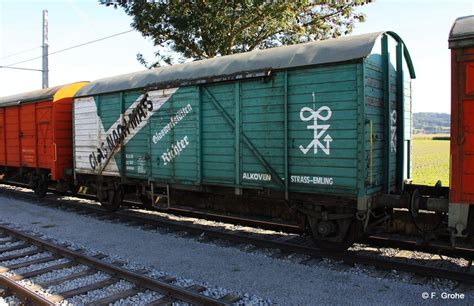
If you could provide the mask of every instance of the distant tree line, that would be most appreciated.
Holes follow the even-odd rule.
[[[423,112],[413,113],[413,122],[415,133],[432,134],[450,134],[450,114],[445,113]]]

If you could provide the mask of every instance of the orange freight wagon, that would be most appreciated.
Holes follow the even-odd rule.
[[[80,82],[0,98],[0,178],[10,181],[27,182],[39,197],[45,195],[50,182],[56,182],[59,190],[64,190],[72,179],[72,98],[77,91],[84,86],[87,82]]]
[[[451,50],[451,147],[450,151],[451,157],[450,190],[449,225],[455,232],[455,236],[464,236],[467,227],[469,214],[469,204],[474,204],[474,15],[472,16],[460,17],[455,22],[451,30],[449,40],[449,47]]]

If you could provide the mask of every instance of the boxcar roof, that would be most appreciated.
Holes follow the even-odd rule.
[[[469,15],[471,16],[467,16],[461,17],[456,19],[451,29],[449,37],[449,48],[461,48],[470,46],[474,46],[474,15]]]
[[[58,86],[39,90],[27,92],[19,94],[4,97],[0,97],[0,107],[15,105],[27,102],[35,101],[48,100],[52,100],[56,92],[61,89],[64,85]]]
[[[157,86],[169,87],[196,83],[198,84],[223,80],[244,78],[248,76],[259,76],[270,70],[274,70],[305,66],[334,63],[338,63],[365,58],[371,53],[375,43],[381,34],[386,33],[402,43],[399,36],[392,32],[377,32],[372,33],[293,45],[230,55],[148,70],[98,80],[90,83],[82,88],[74,97],[78,97]],[[404,54],[409,66],[411,75],[414,79],[414,72],[408,52],[406,48]]]

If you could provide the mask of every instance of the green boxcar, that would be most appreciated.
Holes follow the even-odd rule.
[[[281,191],[289,201],[295,194],[311,194],[339,196],[357,203],[360,211],[372,194],[400,190],[405,179],[410,178],[411,102],[411,79],[415,77],[409,54],[402,40],[393,32],[375,33],[263,50],[166,67],[91,82],[76,95],[74,103],[75,173],[80,176],[103,177],[120,177],[122,182],[138,181],[176,186],[221,186],[242,190],[256,188]]]

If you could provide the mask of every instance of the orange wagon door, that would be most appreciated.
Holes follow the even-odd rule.
[[[465,99],[462,100],[462,109],[463,113],[462,118],[462,173],[462,193],[465,201],[470,201],[474,200],[474,62],[468,62],[465,66],[465,71],[466,75],[465,80]],[[473,96],[472,100],[469,96]]]
[[[6,146],[6,162],[7,166],[20,167],[20,143],[19,138],[20,132],[19,107],[15,106],[16,107],[9,107],[5,109]]]
[[[0,165],[5,165],[6,163],[6,152],[5,133],[5,126],[4,115],[5,111],[2,107],[2,109],[0,109]]]
[[[20,125],[21,129],[20,133],[21,153],[21,158],[22,166],[29,167],[33,167],[33,168],[37,166],[36,149],[36,119],[35,112],[36,104],[25,104],[20,106],[20,117],[21,123]]]
[[[37,137],[38,163],[39,168],[50,169],[53,159],[52,132],[53,134],[51,121],[52,117],[52,111],[51,102],[43,102],[37,104],[36,108],[37,128]]]

